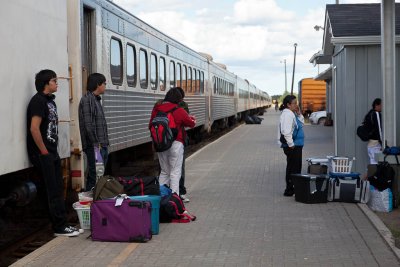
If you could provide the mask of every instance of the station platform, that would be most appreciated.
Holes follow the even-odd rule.
[[[294,197],[284,197],[286,157],[276,141],[279,113],[271,109],[264,115],[262,125],[243,125],[192,155],[186,162],[186,183],[191,201],[185,207],[197,216],[197,221],[185,224],[160,224],[160,233],[147,243],[94,242],[87,238],[89,231],[74,238],[58,237],[14,264],[13,266],[325,266],[400,266],[398,259],[378,231],[358,205],[346,203],[306,204],[295,202]],[[333,127],[305,125],[305,146],[303,150],[303,172],[306,172],[306,158],[333,155]]]

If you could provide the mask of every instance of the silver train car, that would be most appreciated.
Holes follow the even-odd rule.
[[[41,0],[35,1],[16,0],[3,2],[0,11],[0,28],[5,40],[0,45],[4,59],[0,62],[2,71],[0,75],[3,86],[3,96],[0,110],[10,118],[5,120],[0,135],[4,153],[0,157],[1,164],[0,171],[1,176],[27,169],[31,166],[26,154],[26,128],[25,117],[27,103],[34,94],[34,75],[41,69],[47,68],[52,69],[59,75],[59,90],[56,95],[60,121],[59,132],[60,137],[59,152],[65,162],[64,166],[72,179],[72,187],[78,190],[84,183],[84,168],[77,113],[80,98],[86,91],[86,77],[93,72],[103,73],[107,79],[107,90],[102,99],[109,129],[110,145],[110,153],[150,142],[148,123],[151,111],[156,101],[163,98],[168,89],[175,86],[181,86],[186,92],[185,100],[189,105],[191,113],[197,117],[196,131],[210,131],[214,124],[224,124],[231,118],[242,118],[245,114],[259,112],[271,106],[271,99],[269,95],[244,79],[227,70],[225,65],[214,62],[211,56],[193,50],[147,24],[112,2],[105,0]]]

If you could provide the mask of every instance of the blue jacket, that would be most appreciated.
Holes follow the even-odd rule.
[[[296,115],[296,121],[297,127],[294,128],[293,134],[293,138],[295,146],[304,146],[304,133],[303,124]]]
[[[298,116],[294,116],[296,121],[297,122],[293,123],[293,128],[292,136],[293,142],[295,146],[304,146],[304,134],[303,123],[299,118]],[[288,147],[288,144],[286,143],[281,143],[281,147]],[[282,132],[278,133],[281,134],[281,133]]]

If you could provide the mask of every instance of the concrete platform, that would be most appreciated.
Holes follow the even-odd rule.
[[[159,234],[146,244],[94,242],[86,238],[89,232],[74,238],[59,237],[17,262],[12,266],[325,266],[400,266],[398,259],[372,223],[356,204],[338,203],[317,204],[309,205],[295,202],[293,197],[283,197],[285,166],[285,156],[276,141],[279,114],[271,110],[265,115],[262,125],[243,125],[195,154],[186,163],[187,185],[191,202],[185,206],[198,217],[197,221],[187,224],[161,224]],[[306,139],[303,158],[324,156],[333,154],[332,127],[305,125]],[[302,170],[306,171],[306,160]]]

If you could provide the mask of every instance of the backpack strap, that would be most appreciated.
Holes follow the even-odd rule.
[[[168,111],[165,112],[167,113],[172,113],[179,108],[180,108],[178,105],[176,106],[170,110]]]

